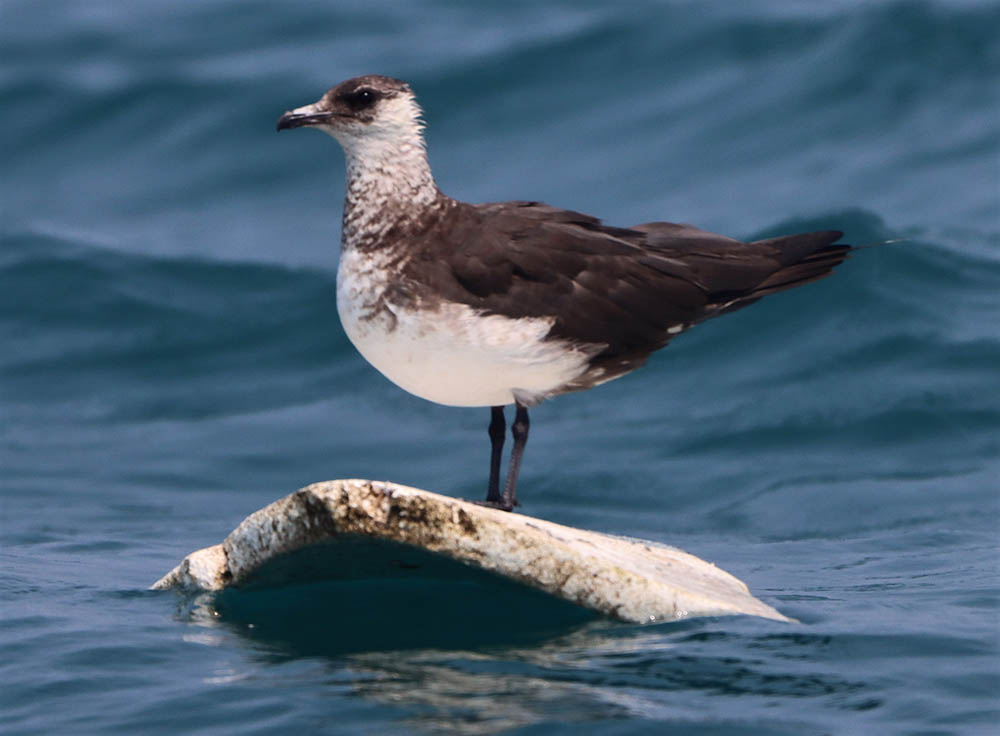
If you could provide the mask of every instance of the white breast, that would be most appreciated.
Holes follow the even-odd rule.
[[[590,357],[600,350],[600,346],[577,347],[564,342],[543,340],[551,328],[553,318],[512,319],[496,315],[484,316],[466,305],[428,301],[429,306],[393,304],[383,297],[387,281],[393,277],[388,263],[349,249],[342,253],[338,274],[337,302],[340,318],[346,334],[365,359],[397,386],[428,401],[455,406],[494,406],[514,403],[516,394],[522,401],[530,397],[542,398],[583,373]]]

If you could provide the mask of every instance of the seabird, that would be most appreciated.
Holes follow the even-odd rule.
[[[516,484],[529,429],[528,409],[554,396],[590,388],[630,373],[681,333],[710,318],[738,310],[765,296],[823,278],[845,259],[852,246],[836,243],[842,232],[822,231],[744,242],[683,224],[653,222],[626,228],[606,226],[596,217],[531,201],[470,204],[448,197],[437,188],[426,156],[421,109],[408,83],[372,74],[347,80],[330,89],[317,102],[283,113],[276,130],[316,127],[336,139],[345,152],[347,181],[337,282],[337,307],[344,330],[359,352],[380,372],[404,390],[435,403],[464,407],[491,407],[491,459],[486,505],[509,510],[517,506]],[[506,431],[504,407],[514,403],[513,448],[502,495],[499,484],[502,447]]]

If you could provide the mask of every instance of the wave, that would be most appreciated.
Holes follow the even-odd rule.
[[[346,345],[335,316],[335,274],[320,269],[297,268],[272,263],[217,261],[187,256],[155,256],[114,250],[78,239],[32,231],[8,233],[0,256],[0,317],[8,332],[28,339],[61,332],[66,342],[42,340],[14,360],[50,356],[100,359],[105,347],[117,358],[158,361],[168,355],[191,360],[195,356],[214,356],[252,346],[276,357],[283,353],[297,360],[316,348],[316,335],[334,336],[326,350],[338,350]],[[870,320],[869,327],[888,336],[922,335],[943,341],[998,338],[992,315],[1000,282],[1000,236],[971,232],[939,233],[935,242],[922,233],[909,234],[891,229],[877,215],[860,209],[786,220],[751,235],[754,238],[837,227],[845,231],[845,241],[862,247],[831,277],[817,286],[791,292],[786,296],[802,303],[821,302],[812,314],[780,314],[790,320],[814,320],[818,315],[834,315],[838,309],[850,310],[853,317]],[[799,310],[779,309],[774,297],[745,312],[759,322],[775,319],[780,313]],[[710,324],[734,323],[733,317]]]
[[[0,263],[0,332],[8,348],[0,359],[5,384],[51,402],[75,395],[112,391],[131,399],[116,403],[126,415],[186,416],[200,412],[284,405],[336,393],[365,367],[345,338],[335,313],[335,278],[331,272],[278,265],[124,253],[69,238],[24,231],[7,235]],[[743,312],[703,325],[669,348],[671,371],[695,377],[719,362],[720,350],[745,357],[727,370],[727,381],[751,393],[774,383],[822,382],[831,368],[881,381],[919,371],[924,379],[981,391],[997,365],[1000,338],[995,319],[1000,261],[987,247],[979,254],[966,247],[967,234],[948,246],[916,237],[862,250],[824,282],[764,301]],[[877,243],[899,237],[871,212],[853,211],[779,223],[756,236],[841,225],[855,244]],[[214,395],[213,403],[202,400],[206,391]]]
[[[6,386],[52,403],[76,396],[116,395],[116,411],[125,416],[155,414],[164,418],[214,412],[293,403],[317,388],[333,392],[350,348],[336,318],[334,275],[320,271],[251,263],[211,261],[187,257],[161,257],[125,253],[59,237],[23,232],[7,236],[0,266],[0,331],[8,348],[0,360]],[[211,392],[214,405],[204,399]]]

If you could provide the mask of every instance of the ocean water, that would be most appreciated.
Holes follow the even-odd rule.
[[[1000,93],[1000,5],[996,2],[691,2],[275,3],[210,0],[146,3],[4,0],[0,6],[2,211],[0,257],[0,678],[0,730],[7,734],[523,733],[528,734],[989,734],[1000,720]],[[831,278],[696,328],[628,378],[536,408],[520,486],[524,512],[559,522],[678,545],[742,577],[757,595],[802,622],[796,626],[734,616],[637,627],[586,616],[539,629],[544,601],[502,600],[485,620],[458,587],[410,591],[379,586],[278,591],[255,607],[147,589],[190,551],[220,541],[245,515],[310,482],[347,476],[386,479],[458,496],[479,498],[486,482],[488,411],[438,407],[402,393],[365,364],[343,336],[333,305],[344,159],[333,141],[310,130],[274,135],[276,117],[348,77],[373,71],[409,79],[426,108],[430,157],[442,190],[465,200],[536,199],[592,213],[618,225],[668,218],[744,238],[836,227],[854,244],[901,241],[860,251]]]

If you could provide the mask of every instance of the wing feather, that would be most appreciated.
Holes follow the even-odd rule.
[[[602,347],[594,362],[610,375],[630,371],[683,330],[705,319],[746,306],[759,298],[825,276],[845,258],[851,246],[832,245],[842,234],[831,231],[788,236],[747,243],[682,224],[655,222],[624,229],[605,226],[596,217],[535,202],[507,202],[478,205],[461,204],[413,245],[422,265],[421,280],[430,272],[431,286],[449,300],[464,303],[485,313],[530,318],[555,318],[548,338]]]

